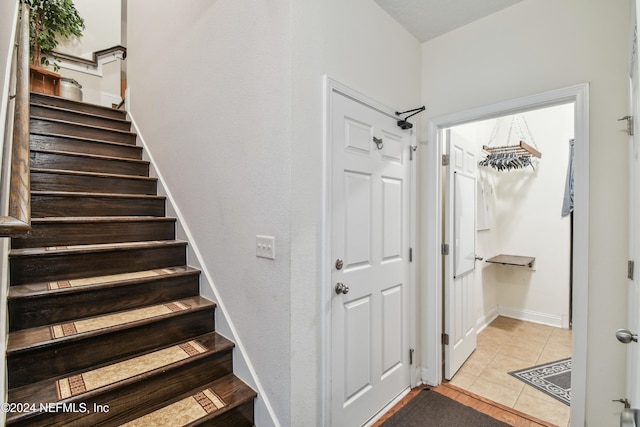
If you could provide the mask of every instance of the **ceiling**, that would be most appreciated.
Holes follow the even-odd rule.
[[[515,4],[523,0],[374,0],[387,12],[420,41],[424,42]]]

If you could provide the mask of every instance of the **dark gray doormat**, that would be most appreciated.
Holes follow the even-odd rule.
[[[449,398],[429,389],[425,389],[419,393],[395,414],[382,424],[381,427],[503,427],[508,427],[509,425],[455,401]]]
[[[509,374],[544,393],[554,398],[567,405],[570,405],[571,383],[571,369],[572,363],[571,358],[565,359],[512,372],[509,372]]]

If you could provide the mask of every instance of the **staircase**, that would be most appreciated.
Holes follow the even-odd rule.
[[[109,426],[116,425],[139,426],[252,426],[254,391],[233,375],[232,356],[233,343],[215,332],[214,317],[215,303],[199,296],[199,271],[187,265],[185,242],[175,240],[175,219],[165,217],[165,199],[156,194],[157,181],[149,176],[149,163],[142,160],[142,153],[123,111],[32,93],[31,98],[31,178],[32,230],[26,238],[13,239],[10,254],[10,287],[8,295],[9,336],[7,350],[9,411],[6,426]]]

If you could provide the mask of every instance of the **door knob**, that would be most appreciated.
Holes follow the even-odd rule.
[[[346,285],[340,282],[338,282],[335,287],[335,290],[336,294],[347,294],[349,291],[349,287]]]
[[[628,329],[620,329],[616,331],[616,338],[622,343],[628,344],[629,343],[633,341],[634,342],[638,342],[638,338],[637,334],[635,334],[631,333]]]

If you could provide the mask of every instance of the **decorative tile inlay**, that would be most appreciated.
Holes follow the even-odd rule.
[[[189,309],[188,305],[181,302],[173,302],[160,305],[153,306],[102,316],[56,325],[50,327],[50,334],[52,339],[73,335],[80,333],[93,331],[106,328],[160,316]]]
[[[93,390],[169,365],[205,352],[209,349],[195,340],[190,342],[174,346],[151,353],[100,368],[77,375],[61,379],[56,382],[56,388],[59,401],[60,400]],[[212,401],[216,404],[215,393]]]
[[[227,404],[211,389],[206,389],[191,396],[176,402],[128,423],[122,425],[121,427],[147,427],[172,425],[177,426],[186,425],[195,421],[200,418],[224,408]]]

